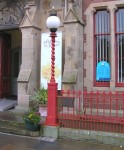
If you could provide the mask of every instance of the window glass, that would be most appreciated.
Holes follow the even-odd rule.
[[[101,10],[103,11],[97,11],[95,14],[95,21],[94,19],[95,31],[94,37],[95,45],[95,68],[96,68],[98,63],[103,61],[109,63],[110,57],[110,22],[109,13],[105,10]],[[109,82],[109,81],[103,78],[104,79],[100,80],[95,79],[97,83],[98,82],[102,82],[104,85],[104,82]],[[97,73],[97,72],[95,72],[95,76]],[[95,70],[97,71],[97,69]]]
[[[109,16],[109,13],[106,11],[98,11],[95,15],[95,33],[97,34],[101,34],[110,33],[110,25],[109,18],[110,20]]]
[[[117,49],[116,47],[117,51],[117,82],[122,83],[124,83],[124,9],[118,9],[118,11],[116,13],[116,41]]]

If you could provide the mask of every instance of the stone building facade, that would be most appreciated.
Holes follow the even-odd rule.
[[[42,52],[41,45],[41,33],[48,32],[50,31],[46,27],[46,20],[53,5],[61,21],[61,25],[58,31],[62,31],[62,76],[63,87],[67,89],[68,88],[83,88],[82,84],[83,80],[82,76],[83,76],[82,64],[83,60],[82,58],[83,52],[83,41],[82,43],[83,35],[83,27],[84,25],[82,21],[82,1],[64,0],[4,0],[0,0],[0,20],[1,42],[1,58],[6,60],[8,57],[8,63],[3,62],[1,65],[3,64],[6,69],[3,71],[1,71],[1,82],[0,88],[1,94],[1,98],[10,96],[11,95],[17,95],[17,99],[18,103],[17,108],[21,108],[25,109],[29,107],[30,98],[34,93],[34,91],[40,87],[40,74],[41,50]],[[4,50],[9,52],[7,56],[3,57],[2,53]],[[9,45],[5,37],[6,37],[10,40]],[[3,77],[6,82],[2,81]],[[8,49],[7,49],[5,45],[8,45]],[[2,42],[4,39],[4,43]]]
[[[48,32],[46,25],[46,20],[53,5],[59,17],[61,21],[60,28],[57,30],[62,31],[62,88],[67,89],[72,89],[81,90],[85,89],[90,90],[123,90],[123,53],[118,54],[120,59],[116,56],[117,52],[116,51],[117,45],[116,38],[120,39],[123,47],[123,38],[121,40],[121,36],[123,37],[123,33],[115,33],[116,16],[122,17],[123,21],[123,8],[124,4],[122,0],[117,0],[113,1],[107,0],[0,0],[0,29],[1,47],[5,47],[1,51],[0,57],[5,59],[8,58],[9,62],[1,64],[0,68],[9,68],[2,71],[0,71],[0,94],[1,98],[6,97],[10,95],[17,95],[18,104],[17,108],[26,108],[29,106],[30,98],[34,93],[34,90],[40,88],[40,77],[41,47],[41,33]],[[110,78],[106,82],[104,79],[96,81],[96,66],[99,60],[108,62],[110,66]],[[107,24],[107,28],[109,32],[106,32],[106,25],[103,26],[103,33],[95,33],[94,31],[97,27],[101,20],[103,24]],[[7,47],[4,45],[8,45],[8,51],[10,52],[7,56],[3,57],[2,52]],[[97,49],[100,49],[101,53],[105,53],[107,56],[100,55]],[[97,19],[99,15],[104,16],[103,19]],[[117,64],[115,59],[121,60]],[[12,41],[7,43],[6,38]],[[118,48],[122,46],[118,44]],[[101,41],[97,40],[101,38]],[[99,42],[101,42],[101,48]],[[123,48],[120,49],[123,51]],[[123,24],[121,27],[123,28]]]

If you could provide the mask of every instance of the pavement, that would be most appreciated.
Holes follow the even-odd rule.
[[[10,134],[6,134],[0,133],[0,150],[124,150],[124,148],[110,145],[106,145],[93,143],[89,143],[78,141],[74,141],[67,139],[59,139],[56,141],[53,140],[49,141],[44,141],[42,137],[35,138],[20,136]]]

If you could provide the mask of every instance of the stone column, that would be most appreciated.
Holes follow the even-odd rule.
[[[23,110],[29,109],[30,100],[32,95],[34,94],[34,90],[39,88],[40,86],[40,63],[41,45],[41,31],[39,21],[39,14],[37,6],[35,2],[35,0],[31,0],[30,2],[29,0],[25,8],[25,15],[21,23],[20,22],[20,27],[22,34],[22,62],[18,78],[18,106],[15,108],[20,109],[25,109]]]
[[[72,8],[71,8],[68,13],[66,17],[64,22],[65,34],[65,61],[63,77],[63,88],[66,89],[83,89],[83,37],[82,39],[83,33],[83,23],[81,23],[76,15],[76,14]]]
[[[34,27],[23,27],[22,29],[21,27],[22,37],[22,61],[21,68],[18,79],[18,108],[20,107],[25,109],[27,108],[28,110],[29,106],[30,96],[34,93],[34,89],[38,89],[40,85],[40,55],[41,47],[40,49],[41,37],[41,31],[38,29]]]
[[[110,88],[112,90],[116,89],[115,88],[115,51],[114,53],[115,47],[115,34],[114,30],[115,30],[114,22],[115,18],[114,19],[115,15],[115,12],[117,8],[112,6],[109,6],[108,11],[109,9],[110,15],[110,24],[111,28],[109,29],[111,29],[110,34],[111,32],[110,44],[111,42],[111,50],[110,59],[111,73]]]

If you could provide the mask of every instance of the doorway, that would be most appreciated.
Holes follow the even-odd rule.
[[[21,62],[21,48],[22,40],[21,31],[18,29],[14,30],[7,30],[1,33],[0,36],[0,55],[1,60],[0,63],[0,98],[17,97],[18,93],[18,88],[17,79],[19,74]]]

